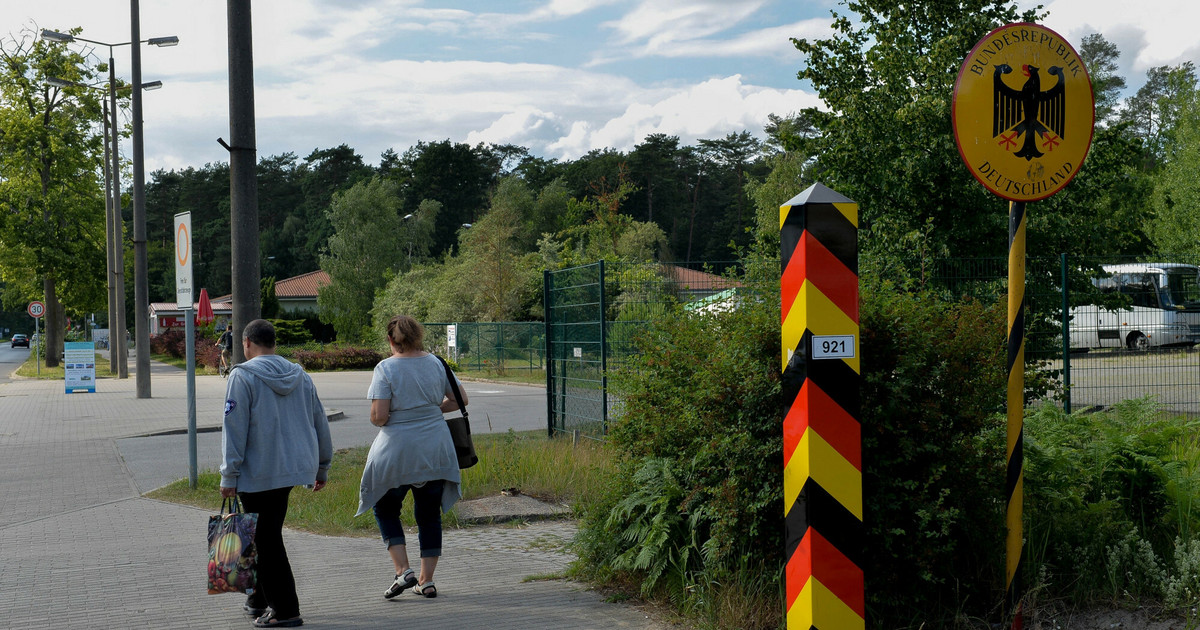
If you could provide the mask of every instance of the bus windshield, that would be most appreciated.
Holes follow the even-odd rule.
[[[1200,309],[1200,276],[1196,267],[1172,268],[1167,271],[1167,285],[1162,293],[1163,307],[1172,308]]]

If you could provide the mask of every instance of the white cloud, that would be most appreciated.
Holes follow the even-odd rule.
[[[649,134],[657,133],[679,136],[686,145],[702,138],[716,138],[745,130],[759,135],[770,113],[785,115],[807,107],[822,106],[816,96],[801,90],[784,90],[747,85],[743,83],[740,76],[736,75],[686,87],[657,100],[632,103],[620,114],[597,126],[585,121],[576,121],[567,136],[547,146],[548,150],[559,157],[574,158],[590,150],[609,147],[629,151]]]
[[[1045,7],[1049,14],[1043,22],[1046,26],[1057,31],[1078,48],[1083,36],[1098,32],[1117,45],[1122,55],[1120,66],[1132,89],[1144,82],[1144,74],[1149,68],[1165,65],[1176,65],[1189,60],[1200,66],[1200,44],[1195,34],[1196,26],[1200,21],[1200,3],[1193,0],[1146,0],[1135,5],[1119,0],[1051,0]],[[1021,0],[1021,8],[1032,8],[1033,0]]]
[[[745,130],[759,134],[768,113],[785,114],[820,103],[794,79],[803,60],[787,38],[829,36],[831,0],[540,0],[534,2],[474,4],[510,13],[477,13],[452,0],[260,0],[253,4],[257,129],[259,156],[291,152],[303,156],[313,149],[348,144],[371,162],[387,147],[401,152],[421,140],[515,143],[547,157],[573,158],[599,148],[631,149],[650,133],[677,135],[686,143]],[[163,80],[164,89],[145,95],[147,170],[188,167],[229,158],[214,139],[228,136],[227,47],[226,3],[217,1],[159,0],[141,3],[142,37],[176,35],[182,40],[177,48],[143,48],[144,80]],[[1048,25],[1078,45],[1084,34],[1099,31],[1122,48],[1122,70],[1135,89],[1148,67],[1200,59],[1193,25],[1200,22],[1200,3],[1193,0],[1146,0],[1132,12],[1126,2],[1115,0],[1050,0]],[[25,25],[64,29],[83,24],[86,37],[117,42],[129,40],[128,6],[75,0],[0,0],[0,8],[15,32]],[[128,46],[116,49],[118,76],[129,79]],[[1038,0],[1018,0],[1026,8]]]
[[[693,0],[685,3],[675,0],[642,0],[637,7],[617,20],[603,24],[616,30],[622,44],[645,42],[644,47],[651,51],[682,41],[688,41],[706,37],[724,31],[748,18],[761,8],[765,0]]]
[[[815,18],[790,24],[766,28],[744,33],[728,39],[695,39],[654,46],[646,46],[631,53],[636,57],[658,56],[672,58],[691,58],[724,57],[734,58],[767,56],[792,58],[799,61],[798,53],[789,38],[822,38],[832,36],[831,21],[825,18]]]

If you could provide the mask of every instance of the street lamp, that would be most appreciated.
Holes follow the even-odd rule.
[[[109,100],[102,100],[103,108],[104,152],[104,177],[106,212],[106,232],[107,302],[110,333],[115,333],[120,314],[123,314],[124,304],[123,273],[117,271],[123,271],[123,237],[116,236],[123,228],[119,210],[119,191],[119,180],[113,177],[119,172],[118,137],[115,131],[115,110],[110,121]],[[55,77],[47,77],[46,82],[54,87],[92,89],[105,91],[109,88],[98,85],[90,85]],[[109,352],[110,368],[119,375],[121,365],[117,354],[116,335],[110,334]],[[142,85],[143,90],[162,88],[161,80]],[[119,90],[127,89],[133,86],[121,86]],[[118,283],[120,288],[118,299]]]
[[[140,46],[134,45],[144,43],[160,47],[171,47],[179,44],[178,36],[157,37],[146,40],[140,39],[140,13],[137,0],[131,0],[131,42],[107,43],[50,30],[42,30],[42,39],[64,43],[81,41],[109,48],[109,89],[113,122],[114,161],[116,157],[116,86],[113,47],[131,45],[132,82],[134,87],[132,102],[133,130],[133,216],[135,263],[135,330],[137,398],[149,398],[151,393],[149,349],[148,292],[144,187],[143,128],[141,101],[141,90],[161,88],[161,82],[141,83]],[[122,352],[118,353],[119,378],[128,378],[128,349],[124,339],[125,329],[123,247],[118,247],[117,252],[121,264],[116,268],[118,289],[121,296],[121,304],[117,310]],[[120,227],[119,195],[114,195],[118,227]],[[118,169],[113,170],[114,191],[119,191]]]

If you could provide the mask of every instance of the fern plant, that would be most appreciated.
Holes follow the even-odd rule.
[[[703,511],[697,511],[685,517],[686,497],[672,460],[665,458],[646,458],[634,475],[632,491],[617,503],[608,516],[606,524],[609,528],[621,529],[620,538],[627,545],[624,551],[613,559],[612,568],[619,570],[644,572],[641,590],[644,595],[652,592],[664,574],[671,573],[680,579],[674,582],[684,585],[697,548],[695,531],[703,522]],[[689,540],[691,544],[679,545],[683,540]]]

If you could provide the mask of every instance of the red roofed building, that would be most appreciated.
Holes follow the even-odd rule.
[[[328,273],[322,270],[318,270],[290,278],[277,281],[275,285],[275,292],[280,304],[280,314],[293,313],[299,311],[309,311],[315,314],[318,310],[317,297],[319,288],[329,284],[330,280]]]

